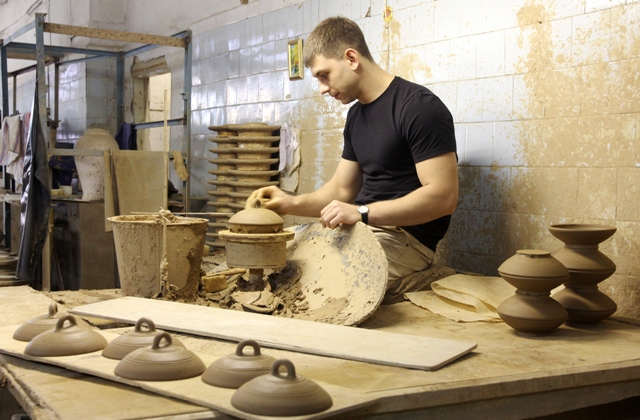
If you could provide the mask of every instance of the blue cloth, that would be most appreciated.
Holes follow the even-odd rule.
[[[118,132],[115,138],[119,146],[120,150],[137,150],[137,132],[130,123],[123,123],[119,128]]]

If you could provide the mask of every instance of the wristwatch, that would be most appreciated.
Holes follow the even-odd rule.
[[[364,224],[368,225],[368,221],[369,209],[366,205],[361,205],[357,207],[357,211],[361,214],[361,219]]]

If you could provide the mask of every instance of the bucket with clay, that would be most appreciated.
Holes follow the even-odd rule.
[[[192,297],[197,294],[200,278],[200,271],[203,255],[208,220],[201,218],[179,217],[169,213],[168,215],[124,215],[107,218],[112,224],[122,296],[153,297],[161,290],[162,275],[165,271],[167,281],[175,292],[183,297]],[[166,265],[161,265],[165,246],[167,259]]]

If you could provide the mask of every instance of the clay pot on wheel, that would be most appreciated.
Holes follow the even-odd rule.
[[[564,307],[550,296],[550,291],[561,284],[570,277],[566,268],[547,251],[541,250],[519,250],[515,255],[505,261],[498,269],[500,276],[516,288],[516,294],[502,302],[497,309],[499,316],[520,335],[546,335],[556,329],[567,320],[567,312]]]
[[[104,197],[104,158],[101,156],[76,156],[75,161],[83,193],[82,200],[102,200]],[[79,139],[75,145],[74,149],[107,150],[119,150],[119,146],[115,139],[105,130],[101,129],[93,128],[86,131],[84,135]]]

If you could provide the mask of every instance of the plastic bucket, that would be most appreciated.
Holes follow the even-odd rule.
[[[123,215],[107,218],[112,224],[122,296],[152,297],[160,291],[161,281],[161,266],[163,250],[163,224],[159,215]],[[184,293],[195,295],[198,288],[208,220],[200,218],[180,217],[175,216],[176,221],[166,221],[167,268],[168,282]]]

